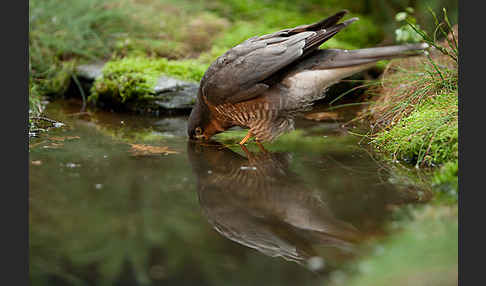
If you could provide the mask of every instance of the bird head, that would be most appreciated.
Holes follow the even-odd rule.
[[[199,97],[193,108],[189,117],[188,123],[188,127],[187,132],[190,139],[210,139],[205,137],[205,132],[206,128],[209,124],[210,121],[209,116],[209,109],[205,105],[200,102]]]
[[[212,116],[210,108],[208,106],[199,92],[198,97],[189,117],[187,133],[190,139],[201,140],[207,141],[214,135],[225,130],[218,121],[217,119]]]

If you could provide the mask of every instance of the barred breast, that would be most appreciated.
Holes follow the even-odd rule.
[[[271,94],[267,94],[259,98],[234,104],[228,103],[217,106],[215,110],[219,119],[227,122],[230,121],[233,125],[248,128],[258,141],[271,141],[279,135],[287,131],[293,130],[293,119],[289,117],[285,111],[285,107],[288,103],[288,100],[280,96],[275,98]]]

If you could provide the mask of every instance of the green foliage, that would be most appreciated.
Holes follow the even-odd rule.
[[[420,165],[436,165],[458,158],[458,98],[456,93],[449,93],[438,95],[429,99],[418,107],[408,116],[403,118],[395,124],[390,130],[386,130],[380,133],[373,141],[381,151],[392,154],[395,159],[400,159]]]
[[[104,99],[108,99],[123,103],[129,100],[135,101],[140,100],[153,95],[153,90],[158,78],[164,74],[191,81],[199,81],[207,68],[207,65],[202,64],[194,60],[187,60],[173,61],[163,58],[155,59],[144,57],[128,57],[120,59],[114,60],[107,62],[103,68],[103,75],[96,80],[92,88],[89,100],[93,102],[97,102],[101,95]]]
[[[395,30],[396,40],[398,43],[417,42],[421,42],[422,38],[412,27],[412,22],[416,30],[417,29],[420,29],[420,25],[416,24],[416,19],[408,14],[414,12],[413,8],[409,7],[406,12],[401,12],[396,14],[395,19],[398,22],[407,22]]]
[[[431,36],[417,24],[417,20],[410,14],[414,12],[413,8],[408,7],[406,12],[401,12],[396,15],[396,21],[400,22],[404,22],[407,24],[402,25],[399,29],[395,30],[396,36],[396,40],[399,42],[416,42],[423,41],[429,44],[438,50],[443,54],[450,57],[457,63],[458,61],[458,44],[455,33],[453,32],[453,28],[447,14],[447,10],[443,7],[443,21],[439,20],[435,12],[429,8],[429,11],[434,18],[435,30]],[[438,38],[437,34],[439,32],[439,36],[441,36],[446,40],[448,47],[437,43]]]
[[[458,74],[457,65],[458,49],[454,44],[455,40],[452,34],[447,38],[447,31],[453,30],[450,24],[444,9],[444,23],[440,23],[431,9],[430,13],[434,16],[436,27],[432,37],[416,24],[416,20],[412,15],[414,9],[409,9],[396,15],[397,21],[406,22],[400,29],[403,39],[409,37],[407,41],[424,41],[430,44],[433,48],[427,56],[429,61],[421,61],[417,59],[403,60],[389,69],[391,72],[385,74],[382,83],[383,88],[381,96],[371,109],[374,114],[374,123],[377,127],[372,142],[377,149],[390,156],[392,160],[400,160],[416,166],[442,166],[438,169],[431,169],[431,175],[427,175],[426,186],[433,189],[436,196],[435,202],[440,204],[449,202],[453,204],[457,202],[458,178]],[[436,35],[437,31],[441,31],[442,35],[447,39],[440,42]],[[405,34],[404,29],[409,29],[410,34]]]
[[[29,4],[29,80],[30,84],[29,101],[30,107],[35,107],[32,114],[37,115],[41,113],[40,97],[45,95],[54,96],[63,95],[67,90],[71,82],[75,65],[84,61],[95,61],[106,58],[111,54],[116,47],[117,41],[126,34],[134,35],[142,32],[142,26],[138,22],[129,20],[131,16],[129,10],[121,8],[115,1],[109,0],[66,1],[58,0],[31,0]]]
[[[372,19],[368,16],[364,16],[357,14],[352,14],[351,16],[355,17],[355,16],[359,17],[359,21],[355,22],[339,33],[335,37],[340,43],[332,46],[330,41],[328,47],[325,43],[324,47],[341,48],[346,49],[350,49],[365,48],[372,47],[380,43],[384,38],[384,33],[382,28]]]
[[[417,25],[414,17],[409,14],[415,12],[409,7],[406,12],[399,13],[395,18],[399,21],[406,21],[408,26],[414,30],[415,36],[407,35],[411,37],[420,36],[422,40],[437,48],[440,53],[434,55],[434,59],[428,54],[429,61],[424,63],[415,62],[415,67],[402,68],[398,67],[394,73],[386,76],[387,93],[381,103],[384,109],[377,109],[381,117],[377,122],[385,128],[375,136],[373,142],[380,150],[392,155],[395,160],[399,159],[418,165],[434,166],[458,159],[458,104],[457,65],[451,63],[457,63],[458,51],[453,47],[454,38],[448,40],[449,49],[438,43],[437,37],[431,37]],[[446,37],[446,32],[442,27],[445,23],[439,23],[435,14],[430,10],[436,21],[436,31],[440,29]],[[444,18],[448,28],[452,29],[444,9]]]
[[[134,23],[127,20],[128,12],[113,7],[112,1],[93,0],[77,1],[45,0],[45,1],[34,0],[29,2],[29,41],[30,75],[35,79],[44,79],[48,80],[56,76],[62,67],[62,62],[78,58],[88,60],[95,60],[106,56],[110,53],[117,35],[129,31],[136,31]]]
[[[445,163],[439,170],[437,170],[434,174],[432,181],[433,186],[440,192],[439,194],[453,202],[457,202],[458,198],[458,161],[456,160]]]
[[[34,0],[29,2],[29,33],[31,57],[33,68],[38,68],[44,65],[49,65],[56,60],[61,60],[78,55],[92,60],[109,53],[114,35],[132,29],[126,19],[127,15],[124,11],[110,7],[111,1],[92,0],[80,1],[72,1],[48,0],[42,1]]]
[[[132,57],[135,56],[159,56],[169,58],[181,58],[185,56],[185,52],[187,51],[187,47],[181,42],[174,41],[168,40],[164,40],[145,38],[141,39],[133,38],[125,38],[117,41],[115,45],[115,53],[116,55]]]
[[[42,111],[41,98],[39,91],[38,92],[39,87],[38,85],[29,80],[29,115],[36,116],[38,116],[41,112]]]

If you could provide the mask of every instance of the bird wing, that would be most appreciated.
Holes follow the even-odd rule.
[[[328,18],[316,23],[283,30],[270,34],[251,38],[236,46],[217,59],[207,70],[201,81],[202,94],[210,103],[217,105],[229,102],[236,103],[256,97],[269,88],[269,84],[264,81],[285,67],[303,57],[320,46],[324,42],[329,39],[342,29],[358,18],[353,18],[342,23],[336,24],[348,11],[343,10]]]

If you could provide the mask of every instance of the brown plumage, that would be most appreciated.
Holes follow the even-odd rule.
[[[189,141],[187,150],[189,161],[197,178],[197,191],[200,204],[207,219],[217,232],[229,239],[273,257],[280,257],[304,265],[310,257],[318,256],[315,246],[333,248],[344,253],[352,252],[356,243],[361,239],[361,233],[351,224],[336,218],[321,196],[316,194],[297,173],[290,170],[291,154],[266,152],[252,153],[242,146],[247,158],[217,143],[207,144],[199,144]]]
[[[294,128],[293,119],[297,113],[308,110],[314,101],[323,97],[326,89],[341,79],[373,66],[379,60],[418,54],[428,47],[426,43],[353,50],[324,49],[319,51],[318,47],[348,25],[359,19],[353,18],[338,24],[338,22],[348,11],[341,11],[330,17],[316,23],[283,30],[267,35],[253,37],[234,47],[221,56],[208,68],[201,81],[196,104],[191,113],[188,124],[188,134],[190,138],[207,140],[217,133],[222,132],[234,126],[249,128],[248,134],[239,144],[243,144],[252,136],[258,141],[271,141],[281,134]]]

